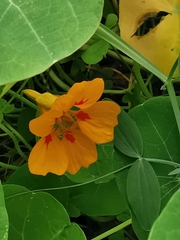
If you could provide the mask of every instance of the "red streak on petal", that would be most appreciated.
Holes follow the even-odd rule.
[[[49,135],[45,137],[45,142],[47,148],[49,144],[52,140],[52,138],[50,134]]]
[[[91,119],[91,117],[86,113],[82,111],[79,111],[76,115],[77,118],[82,121],[86,121],[87,119]]]
[[[72,143],[76,142],[75,141],[75,139],[71,133],[72,132],[67,132],[65,135],[66,139]]]
[[[88,99],[84,101],[83,99],[78,102],[75,102],[75,105],[81,105],[88,101]]]

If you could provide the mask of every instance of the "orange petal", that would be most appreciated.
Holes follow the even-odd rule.
[[[68,133],[67,139],[66,137],[61,141],[63,142],[66,149],[67,149],[68,159],[69,157],[69,162],[67,170],[69,173],[74,174],[78,172],[81,167],[86,167],[87,169],[89,165],[97,160],[97,152],[96,147],[94,142],[93,142],[85,135],[79,130],[73,130],[71,137],[70,136],[71,133]]]
[[[93,141],[100,144],[112,141],[114,137],[114,127],[118,124],[117,120],[117,116],[120,112],[121,110],[119,106],[116,103],[108,101],[103,101],[95,103],[92,107],[91,107],[83,111],[85,113],[83,114],[79,114],[80,110],[79,112],[75,114],[77,118],[78,124],[83,133],[85,134]]]
[[[43,176],[50,172],[59,175],[61,175],[65,173],[68,165],[68,157],[66,153],[66,151],[62,142],[56,135],[51,135],[51,139],[52,140],[48,141],[48,147],[46,143],[46,137],[41,138],[36,144],[32,150],[29,157],[28,163],[29,169],[31,173],[39,175],[43,175]]]
[[[91,81],[84,81],[80,83],[75,83],[68,92],[67,95],[69,95],[73,96],[74,100],[74,101],[73,105],[81,109],[83,109],[87,108],[91,106],[96,102],[98,101],[102,94],[104,89],[104,83],[103,79],[99,78],[97,78]]]
[[[59,116],[59,117],[63,115],[66,112],[73,107],[74,101],[73,96],[66,94],[59,96],[54,102],[50,110],[53,113]]]
[[[45,112],[40,116],[37,118],[30,121],[29,127],[31,132],[37,136],[43,137],[46,136],[52,132],[52,128],[55,123],[55,119],[60,117],[73,106],[73,101],[71,96],[67,96],[67,94],[66,94],[57,98],[52,105],[51,109],[50,110]]]
[[[52,131],[53,126],[55,123],[55,117],[51,116],[50,111],[48,111],[46,112],[40,116],[30,121],[29,126],[29,128],[32,133],[37,136],[44,137],[51,133]]]

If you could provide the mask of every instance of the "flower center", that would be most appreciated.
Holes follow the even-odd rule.
[[[68,113],[67,113],[62,116],[62,117],[55,119],[55,123],[53,127],[53,133],[57,135],[60,140],[62,140],[64,137],[71,142],[74,142],[75,140],[71,133],[72,130],[76,128],[77,128],[77,124],[76,119],[75,117]]]

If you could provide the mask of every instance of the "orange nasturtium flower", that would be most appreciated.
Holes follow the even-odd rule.
[[[112,141],[114,137],[114,128],[117,124],[117,116],[120,112],[120,108],[116,103],[109,101],[101,101],[97,102],[103,93],[104,85],[104,80],[97,78],[91,81],[84,81],[80,83],[75,83],[70,89],[67,94],[58,97],[48,93],[41,94],[33,90],[24,90],[24,93],[36,101],[40,109],[41,115],[35,119],[31,120],[29,126],[31,132],[37,136],[41,137],[32,150],[29,157],[28,163],[31,174],[45,175],[49,172],[59,175],[63,174],[67,171],[72,174],[75,174],[82,166],[87,168],[89,165],[97,160],[97,152],[95,143],[100,144]]]

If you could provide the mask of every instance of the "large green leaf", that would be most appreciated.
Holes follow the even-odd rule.
[[[180,163],[180,150],[179,146],[180,140],[179,133],[177,127],[176,122],[169,97],[156,97],[148,100],[144,103],[132,109],[129,113],[130,117],[134,120],[141,134],[143,141],[143,157],[146,159],[157,159],[160,163],[152,164],[153,167],[158,177],[159,182],[161,186],[161,193],[162,199],[161,206],[164,207],[173,194],[179,187],[179,183],[174,176],[168,176],[169,173],[175,169],[174,167],[167,165],[162,164],[161,165],[161,160],[167,160],[167,161]],[[180,100],[178,97],[178,101]]]
[[[43,71],[55,62],[71,54],[80,47],[93,35],[97,28],[101,19],[102,14],[103,2],[102,0],[83,0],[79,1],[73,0],[46,0],[42,1],[36,0],[1,0],[0,3],[0,56],[0,85],[15,81],[21,80],[37,74]]]
[[[160,209],[160,187],[158,182],[157,177],[153,169],[149,163],[146,160],[142,159],[138,159],[132,166],[129,171],[129,173],[127,179],[127,194],[129,202],[134,213],[143,229],[148,230],[150,230],[153,223],[158,216]]]
[[[5,205],[4,196],[3,188],[2,187],[1,182],[0,184],[0,239],[7,240],[8,238],[8,234],[9,224],[8,217]]]
[[[25,193],[22,187],[22,191],[20,195],[20,186],[12,185],[6,185],[3,187],[7,190],[4,191],[7,192],[6,205],[9,217],[10,224],[9,235],[9,240],[30,240],[34,239],[39,240],[41,239],[46,240],[60,240],[58,239],[67,240],[71,240],[73,235],[79,237],[74,239],[84,240],[86,239],[83,232],[81,230],[77,225],[71,224],[69,217],[66,211],[62,205],[54,198],[50,194],[43,192],[29,192],[28,189]],[[15,194],[15,189],[17,188],[18,194]],[[12,195],[10,193],[12,189]]]
[[[168,240],[175,240],[180,239],[180,206],[179,208],[180,202],[180,188],[172,197],[156,221],[152,227],[148,240],[155,240],[159,239]]]
[[[101,183],[97,184],[93,183],[76,188],[74,188],[72,192],[71,190],[73,196],[72,198],[74,203],[80,210],[82,212],[87,215],[92,216],[117,215],[126,209],[126,205],[122,196],[118,189],[118,188],[114,178],[112,180],[106,183]]]

